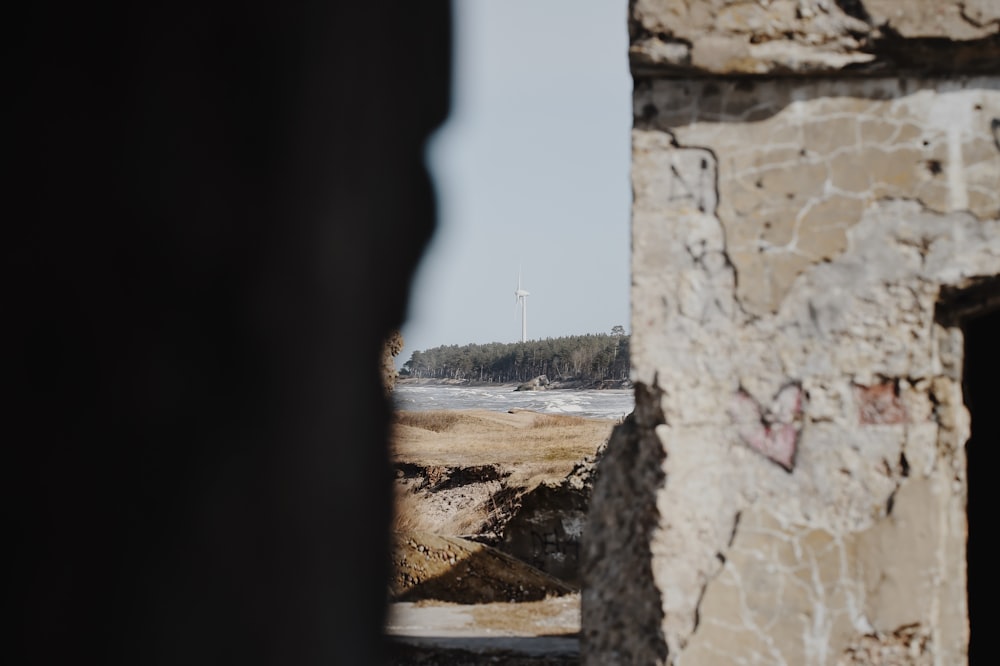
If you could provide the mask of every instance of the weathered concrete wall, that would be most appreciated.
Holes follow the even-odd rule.
[[[930,48],[962,55],[968,65],[994,58],[998,23],[987,3],[922,3],[905,17],[895,17],[892,3],[756,2],[638,2],[632,5],[634,74],[632,363],[647,413],[663,412],[632,438],[642,443],[653,431],[663,453],[660,475],[600,473],[583,550],[583,651],[586,664],[628,663],[629,646],[649,643],[649,612],[630,620],[628,604],[616,603],[630,588],[654,590],[662,607],[662,647],[648,663],[850,664],[878,662],[956,664],[965,660],[968,632],[965,583],[967,413],[962,397],[962,331],[940,314],[942,289],[964,288],[1000,272],[1000,76],[933,73],[907,67],[906,54]],[[606,544],[631,540],[623,549],[650,560],[648,579],[640,567],[618,575]],[[688,58],[652,65],[647,50],[651,39],[688,45]],[[746,73],[783,71],[782,58],[797,59],[822,75],[755,78]],[[636,532],[650,518],[621,512],[622,497],[639,506],[655,502],[654,529]],[[720,58],[736,42],[747,47],[737,62]],[[604,467],[636,462],[609,451]],[[873,45],[891,32],[893,57]],[[846,76],[857,61],[867,63],[864,77]]]
[[[998,116],[995,99],[997,79],[933,80],[881,79],[866,80],[774,81],[731,83],[663,80],[636,84],[635,105],[645,117],[636,122],[633,163],[635,170],[636,212],[653,207],[678,208],[655,198],[673,198],[674,204],[696,204],[719,220],[729,258],[739,278],[736,299],[753,316],[776,312],[797,276],[814,263],[836,259],[847,249],[847,232],[875,201],[914,198],[927,210],[942,213],[964,209],[980,220],[997,216],[996,177],[997,144],[991,128]]]

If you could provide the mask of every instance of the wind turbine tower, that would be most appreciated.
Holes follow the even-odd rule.
[[[522,328],[521,339],[522,343],[526,341],[526,298],[530,293],[521,287],[521,273],[519,268],[518,274],[517,285],[515,293],[515,304],[520,306],[521,310],[521,330]]]

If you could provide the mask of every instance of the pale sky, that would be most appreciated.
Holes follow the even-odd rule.
[[[438,196],[438,227],[417,271],[404,330],[405,347],[397,359],[397,367],[408,361],[413,352],[443,345],[519,341],[522,326],[514,295],[519,267],[527,296],[527,338],[531,339],[606,332],[619,323],[629,331],[629,256],[631,81],[628,70],[627,0],[454,0],[453,93],[450,121],[433,137],[427,154]]]

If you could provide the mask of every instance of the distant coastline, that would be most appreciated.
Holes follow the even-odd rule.
[[[541,390],[575,389],[579,390],[628,389],[633,388],[633,383],[630,379],[620,380],[550,380],[548,386]],[[412,386],[431,385],[472,387],[479,386],[503,387],[508,386],[513,390],[518,387],[520,383],[502,383],[477,381],[465,379],[425,378],[416,378],[400,376],[395,380],[396,386]]]

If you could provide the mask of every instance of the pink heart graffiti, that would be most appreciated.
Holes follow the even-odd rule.
[[[769,407],[765,408],[747,392],[741,388],[734,394],[728,413],[740,439],[744,444],[757,451],[789,472],[794,469],[794,462],[801,425],[802,401],[802,389],[798,383],[789,383],[780,389],[773,399]]]

